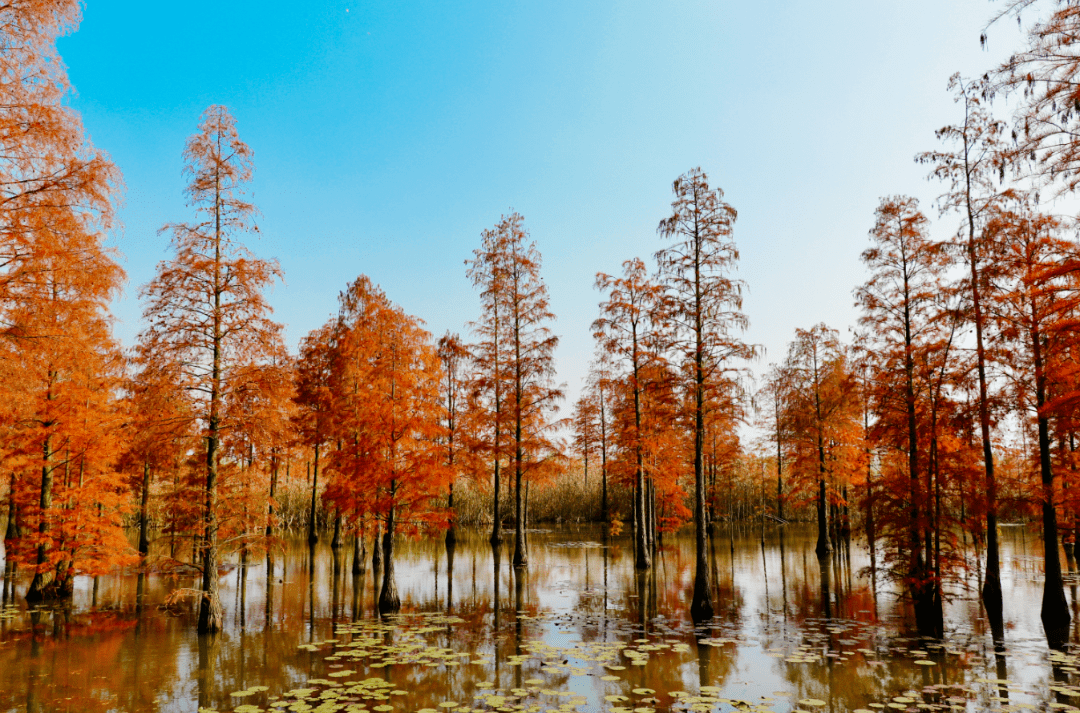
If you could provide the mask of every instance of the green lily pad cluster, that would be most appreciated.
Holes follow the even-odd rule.
[[[314,712],[319,713],[580,713],[586,705],[591,713],[814,713],[832,709],[858,713],[942,711],[964,711],[987,700],[1003,713],[1019,713],[1037,706],[1006,697],[1011,691],[1038,700],[1040,693],[1005,680],[960,675],[947,682],[936,673],[944,667],[954,672],[969,670],[960,655],[971,657],[971,651],[944,644],[884,637],[875,625],[830,622],[829,626],[787,629],[779,641],[767,635],[756,637],[717,628],[723,634],[674,636],[627,634],[624,641],[579,641],[564,631],[553,642],[545,638],[554,623],[565,619],[541,613],[518,618],[529,626],[521,630],[514,654],[500,655],[497,662],[491,650],[460,651],[468,645],[451,635],[465,619],[437,614],[414,614],[337,625],[332,639],[301,644],[298,649],[316,654],[331,669],[321,678],[307,679],[304,686],[267,699],[265,709],[248,702],[233,709],[234,713]],[[695,666],[702,647],[718,649],[712,656],[738,657],[741,647],[755,647],[785,672],[841,664],[877,667],[901,663],[912,677],[921,669],[929,676],[921,690],[901,690],[851,708],[819,690],[776,691],[750,700],[731,697],[731,691],[705,682],[694,690],[657,690],[638,684],[662,660],[675,671]],[[1080,688],[1058,680],[1048,689],[1057,699],[1037,707],[1043,710],[1080,711]],[[427,677],[443,686],[456,679],[451,700],[423,700]],[[1080,657],[1054,652],[1049,659],[1057,671],[1080,674]],[[513,675],[517,687],[502,687],[488,675],[496,663]],[[232,694],[243,699],[266,690],[265,686],[254,686]],[[461,671],[480,671],[452,680],[444,677],[459,666]]]

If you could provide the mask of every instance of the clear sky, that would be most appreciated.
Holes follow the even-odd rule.
[[[436,336],[478,317],[479,300],[464,271],[481,231],[512,209],[521,213],[541,253],[561,344],[557,354],[560,379],[576,397],[592,350],[589,325],[597,313],[596,272],[618,272],[623,259],[648,258],[661,246],[656,224],[670,212],[672,180],[700,165],[739,213],[735,236],[742,255],[739,274],[747,283],[748,340],[767,347],[762,366],[781,359],[795,328],[825,322],[846,332],[856,319],[851,290],[866,279],[859,260],[880,196],[902,193],[919,196],[929,216],[938,190],[912,156],[937,146],[933,130],[960,118],[945,88],[950,74],[980,75],[1021,45],[1022,36],[1012,20],[993,27],[985,52],[977,38],[1001,0],[944,0],[792,2],[576,0],[459,2],[190,0],[181,4],[87,0],[82,27],[58,44],[78,94],[72,98],[96,146],[109,153],[125,175],[124,231],[116,238],[130,282],[115,310],[119,337],[131,346],[139,329],[138,289],[168,252],[160,226],[192,215],[184,205],[181,150],[208,104],[226,104],[255,155],[254,201],[260,209],[260,236],[247,242],[257,255],[279,259],[287,280],[270,295],[276,318],[286,324],[290,348],[335,312],[337,293],[360,273],[367,274],[407,311],[424,319]],[[955,217],[934,221],[938,235],[956,229]]]

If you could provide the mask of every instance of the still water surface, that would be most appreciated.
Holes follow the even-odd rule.
[[[527,572],[511,568],[512,541],[495,557],[484,533],[463,532],[451,552],[440,538],[398,544],[395,564],[403,615],[380,619],[375,612],[376,584],[369,562],[364,574],[353,575],[351,550],[335,555],[324,542],[311,551],[301,538],[288,539],[270,569],[262,558],[222,576],[225,630],[214,637],[197,637],[190,607],[164,608],[169,591],[194,582],[151,574],[80,579],[70,608],[29,610],[19,596],[0,612],[0,711],[346,711],[350,713],[586,712],[720,711],[1067,710],[1080,703],[1080,660],[1047,651],[1039,619],[1042,549],[1035,534],[1021,527],[1003,528],[1003,581],[1006,609],[1006,649],[995,653],[976,595],[979,574],[974,565],[946,610],[948,637],[941,643],[921,641],[911,635],[892,584],[870,576],[866,545],[856,539],[822,567],[814,554],[814,528],[790,525],[766,530],[719,531],[712,541],[712,576],[717,617],[709,628],[695,631],[687,614],[693,579],[693,540],[689,534],[666,538],[651,572],[635,574],[630,538],[605,538],[598,527],[562,528],[531,531]],[[1076,578],[1069,578],[1075,642],[1080,639]]]

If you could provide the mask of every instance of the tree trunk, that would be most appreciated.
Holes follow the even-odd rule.
[[[55,467],[52,462],[51,437],[47,436],[43,444],[43,465],[41,471],[41,485],[39,503],[40,508],[38,532],[40,538],[36,555],[36,570],[26,596],[28,602],[37,602],[53,598],[52,583],[54,572],[47,570],[49,548],[47,544],[49,533],[49,511],[52,505],[53,473]]]
[[[493,493],[493,517],[492,532],[489,540],[494,544],[501,542],[502,536],[500,504],[500,464],[497,454],[496,456],[493,468],[494,472]],[[496,451],[497,453],[499,443],[498,432],[496,432]]]
[[[18,519],[18,507],[14,499],[15,483],[15,472],[13,469],[9,477],[9,487],[6,529],[4,539],[6,548],[11,546],[9,544],[21,536]]]
[[[515,549],[513,560],[513,567],[528,567],[528,560],[525,539],[526,535],[524,525],[525,509],[523,505],[522,480],[523,475],[519,465],[515,470],[515,509],[516,513],[515,522]],[[522,456],[519,449],[518,457]]]
[[[222,369],[221,362],[223,355],[222,312],[221,297],[224,290],[221,272],[221,214],[220,173],[215,178],[215,235],[214,244],[215,248],[213,284],[211,385],[207,430],[207,474],[206,481],[203,544],[202,596],[200,600],[197,630],[200,634],[217,632],[222,627],[223,613],[219,592],[217,538],[218,523],[216,510],[217,498],[218,452],[219,445],[222,384]]]
[[[850,512],[848,501],[848,490],[846,481],[843,486],[841,495],[844,503],[841,510],[841,521],[840,532],[842,537],[846,542],[850,542],[851,529]]]
[[[714,613],[711,597],[711,587],[706,550],[705,507],[705,483],[703,465],[704,433],[704,380],[701,327],[699,323],[697,333],[698,347],[696,355],[695,374],[695,436],[694,455],[695,495],[694,524],[695,528],[695,577],[693,597],[690,609],[691,617],[696,625],[713,618]],[[700,309],[697,316],[700,322]]]
[[[207,474],[204,524],[202,595],[199,608],[198,633],[212,633],[220,630],[223,620],[223,611],[219,593],[217,535],[218,524],[216,514],[217,492],[217,470],[218,431],[216,417],[212,417],[207,452]]]
[[[527,546],[524,520],[527,508],[523,508],[522,493],[525,454],[523,446],[523,399],[524,393],[523,368],[523,358],[521,350],[521,340],[522,328],[520,322],[521,317],[519,308],[515,301],[513,315],[514,359],[515,376],[514,395],[515,499],[516,511],[514,568],[528,567]],[[514,280],[516,296],[517,293],[517,276]]]
[[[833,548],[830,536],[830,528],[827,497],[826,476],[826,460],[823,431],[824,427],[824,421],[821,405],[821,399],[817,358],[817,348],[815,345],[813,355],[815,410],[817,429],[818,472],[817,517],[818,525],[818,537],[815,550],[819,559],[825,558],[832,552]]]
[[[783,505],[783,476],[782,443],[780,413],[780,401],[779,384],[773,387],[776,389],[774,397],[777,443],[777,474],[776,505],[777,517],[781,524],[784,524]]]
[[[1038,315],[1034,298],[1031,299],[1032,323],[1031,336],[1035,378],[1040,470],[1042,486],[1042,509],[1044,552],[1044,586],[1041,608],[1041,617],[1049,647],[1055,649],[1063,649],[1067,645],[1071,617],[1065,597],[1059,552],[1056,513],[1054,503],[1054,491],[1048,418],[1042,412],[1046,401],[1046,378],[1042,354],[1042,340],[1038,326]]]
[[[376,521],[375,530],[375,534],[373,539],[372,558],[372,567],[375,573],[381,572],[382,564],[382,559],[384,550],[381,539],[381,525]],[[377,573],[376,580],[377,582]]]
[[[876,525],[874,513],[874,503],[875,495],[874,484],[872,480],[872,467],[869,457],[867,453],[866,495],[865,506],[866,506],[865,523],[864,522],[868,544],[871,572],[874,578],[876,578],[877,561],[876,552]]]
[[[925,608],[928,597],[927,577],[923,558],[920,528],[921,523],[919,502],[920,498],[919,457],[915,387],[915,374],[908,279],[905,274],[904,285],[904,312],[903,321],[905,344],[905,402],[907,414],[909,487],[911,518],[909,525],[909,542],[907,579],[916,608],[916,618],[920,619],[920,611]]]
[[[640,570],[650,569],[651,565],[650,551],[648,545],[645,523],[645,493],[644,465],[641,441],[641,412],[640,395],[641,387],[639,377],[636,330],[633,337],[633,347],[634,351],[633,362],[635,425],[635,448],[636,468],[634,486],[634,509],[635,569]]]
[[[391,507],[388,513],[386,531],[383,536],[383,577],[378,604],[378,609],[381,614],[395,613],[400,610],[400,602],[396,586],[393,555],[395,524],[395,508]],[[396,489],[392,483],[391,492]]]
[[[1068,471],[1063,471],[1061,475],[1062,505],[1063,522],[1059,530],[1062,547],[1067,559],[1074,557],[1074,542],[1072,538],[1073,522],[1074,516],[1070,504],[1069,490],[1070,486],[1070,479]],[[1065,436],[1061,435],[1058,442],[1059,462],[1063,463],[1070,460],[1066,455]]]
[[[450,514],[449,524],[445,538],[445,543],[448,544],[456,543],[457,538],[456,531],[456,514],[454,510],[454,485],[452,481],[449,485],[448,502],[448,510]]]
[[[140,510],[139,542],[138,547],[139,553],[145,557],[148,553],[149,546],[148,535],[148,511],[149,491],[151,479],[151,472],[149,462],[144,462]]]
[[[651,478],[649,478],[647,491],[648,519],[648,538],[650,549],[650,555],[654,560],[657,550],[657,527],[655,503],[655,487]]]
[[[944,633],[943,606],[940,588],[940,565],[934,556],[935,551],[931,534],[932,527],[930,523],[929,502],[928,498],[927,515],[928,524],[925,529],[924,548],[927,560],[920,579],[914,580],[912,584],[912,594],[916,617],[916,626],[920,635],[933,638],[941,638]],[[931,405],[931,438],[929,448],[929,466],[926,471],[928,479],[936,477],[937,461],[936,417],[935,407]]]
[[[606,524],[610,524],[610,514],[608,500],[607,457],[606,418],[603,393],[601,386],[600,391],[600,415],[601,437],[601,465],[602,487],[601,519]]]
[[[989,403],[986,372],[986,360],[983,333],[983,317],[981,299],[981,287],[975,236],[975,212],[969,180],[965,187],[965,202],[968,229],[967,252],[969,265],[973,320],[975,329],[978,385],[979,383],[978,407],[986,486],[986,518],[987,554],[985,578],[981,594],[991,628],[994,641],[999,644],[1003,641],[1004,631],[998,533],[997,487],[990,431]],[[969,151],[967,132],[965,126],[964,139],[965,176],[970,180]]]
[[[818,483],[818,492],[816,498],[817,530],[817,540],[815,551],[819,558],[825,558],[831,553],[833,548],[831,543],[827,499],[826,481],[823,473],[819,472]]]
[[[276,493],[277,484],[279,472],[279,465],[275,455],[271,476],[269,491],[267,522],[265,532],[267,538],[273,536],[274,507],[274,500]]]
[[[352,566],[352,574],[357,575],[366,572],[366,549],[364,545],[363,535],[362,530],[354,535],[354,548]]]
[[[331,545],[332,550],[339,550],[342,546],[341,530],[342,520],[340,512],[337,512],[335,516],[333,536],[332,538]]]
[[[319,466],[320,444],[316,443],[314,447],[314,461],[310,507],[308,542],[312,545],[318,543],[318,536],[316,528],[316,494]]]

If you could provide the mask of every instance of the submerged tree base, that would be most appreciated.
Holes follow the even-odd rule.
[[[1069,632],[1071,617],[1063,591],[1059,585],[1055,587],[1048,581],[1044,586],[1044,591],[1041,612],[1041,619],[1049,648],[1057,650],[1065,649],[1069,639]]]
[[[37,574],[34,578],[25,596],[26,602],[33,603],[67,601],[73,598],[73,581],[70,577],[60,580],[53,578],[46,579],[43,575]]]
[[[988,565],[988,570],[981,593],[982,602],[986,611],[988,622],[991,628],[992,638],[995,644],[1001,644],[1004,640],[1003,604],[1000,577],[991,572]]]
[[[201,634],[215,633],[221,630],[223,623],[223,610],[219,596],[216,593],[212,594],[203,593],[200,600],[199,613],[197,632]]]
[[[695,625],[699,625],[712,619],[714,615],[714,609],[711,601],[710,586],[706,569],[699,563],[695,579],[694,593],[690,609],[691,618]]]
[[[932,587],[926,587],[927,591],[912,591],[917,631],[921,637],[940,639],[944,637],[944,620],[942,599],[938,593],[934,591]]]
[[[695,598],[691,605],[690,612],[692,621],[697,625],[702,624],[712,619],[714,615],[714,610],[710,598],[706,596],[702,599]]]
[[[383,583],[378,602],[378,609],[380,614],[384,615],[397,613],[401,607],[400,600],[397,592],[395,579],[394,578],[392,568],[388,568],[384,576]]]
[[[833,547],[830,539],[827,537],[819,537],[815,550],[816,555],[820,559],[826,559],[833,553]]]

